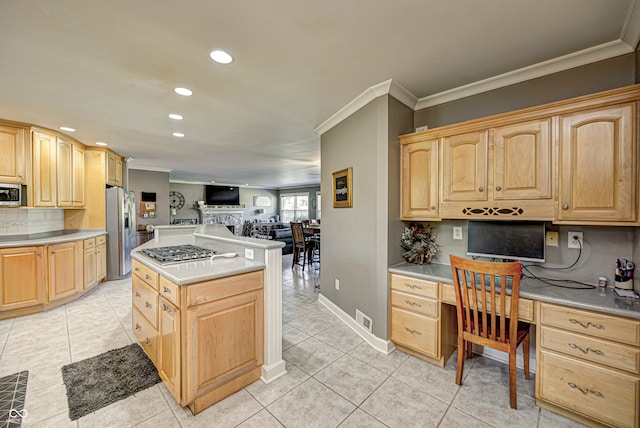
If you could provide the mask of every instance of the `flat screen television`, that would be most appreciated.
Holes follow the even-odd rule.
[[[240,205],[239,187],[231,186],[223,186],[205,185],[205,203],[208,205]]]
[[[545,262],[545,223],[530,221],[469,221],[467,236],[467,254],[471,256],[480,256],[494,258],[524,261]]]

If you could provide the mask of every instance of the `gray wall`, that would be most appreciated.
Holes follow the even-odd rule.
[[[387,269],[390,262],[399,261],[399,249],[391,249],[388,244],[390,235],[394,235],[403,226],[399,219],[399,148],[397,136],[411,128],[414,113],[387,95],[376,99],[321,136],[321,143],[323,212],[322,217],[322,262],[321,293],[353,318],[357,308],[373,319],[373,333],[380,338],[388,338],[388,292]],[[331,206],[332,172],[353,167],[353,208],[335,208]],[[340,280],[340,290],[335,290],[335,279]]]
[[[128,174],[128,189],[135,192],[137,220],[137,225],[165,225],[169,224],[169,173],[143,170],[129,169]],[[156,206],[156,218],[142,218],[140,215],[140,210],[141,192],[155,192],[157,197]]]

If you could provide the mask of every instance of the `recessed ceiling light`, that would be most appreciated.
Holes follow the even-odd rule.
[[[74,132],[77,131],[73,128],[64,126],[60,126],[62,127],[58,128],[64,131],[70,132]]]
[[[177,94],[185,96],[191,96],[193,95],[193,91],[187,88],[178,87],[173,90],[177,93]]]
[[[107,146],[108,144],[104,142],[96,142],[95,144],[99,146]]]
[[[172,135],[176,137],[180,137],[181,138],[185,136],[185,134],[183,133],[177,132],[173,132]]]
[[[215,180],[211,180],[211,183],[215,183]]]
[[[183,116],[178,114],[172,113],[167,116],[170,118],[176,120],[183,120]]]
[[[228,64],[232,62],[233,61],[233,57],[228,53],[222,50],[213,50],[210,54],[211,59],[216,62],[222,64]]]

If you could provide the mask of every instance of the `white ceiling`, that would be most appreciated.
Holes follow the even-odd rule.
[[[640,32],[635,0],[238,0],[234,1],[206,0],[171,1],[163,0],[2,0],[0,7],[0,118],[32,123],[54,129],[65,125],[77,129],[72,135],[89,146],[100,140],[130,160],[130,168],[170,170],[171,181],[216,182],[277,188],[320,183],[320,132],[327,128],[328,119],[369,88],[390,79],[408,90],[408,97],[420,107],[456,97],[455,88],[478,92],[518,78],[523,68],[530,76],[634,51]],[[224,66],[212,62],[207,54],[220,47],[235,56],[234,63]],[[196,94],[188,99],[171,92],[176,86],[190,87]],[[167,113],[178,113],[186,117],[181,123],[168,119]],[[171,136],[172,131],[183,131],[187,136],[181,139]],[[509,80],[494,79],[506,73]]]

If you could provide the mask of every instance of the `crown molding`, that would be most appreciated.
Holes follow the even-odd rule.
[[[638,0],[632,0],[628,12],[623,28],[621,32],[620,39],[629,45],[631,49],[635,50],[640,40],[640,7],[638,7]]]
[[[617,40],[583,50],[499,75],[486,79],[419,99],[415,106],[415,110],[441,104],[485,92],[525,81],[603,60],[635,51],[629,44],[621,40]]]
[[[411,108],[415,110],[417,99],[414,95],[401,85],[391,79],[370,87],[359,95],[337,112],[331,116],[316,128],[314,129],[320,136],[378,97],[383,96],[388,94],[393,96],[401,102]]]
[[[169,173],[174,169],[167,168],[163,168],[150,166],[138,165],[134,165],[128,164],[128,169],[130,170],[134,169],[135,170],[140,170],[158,172],[164,172]]]

